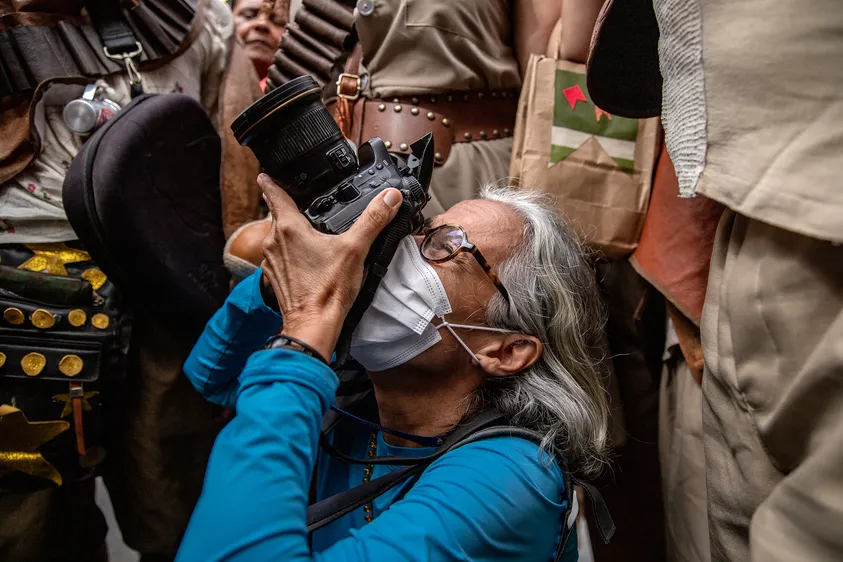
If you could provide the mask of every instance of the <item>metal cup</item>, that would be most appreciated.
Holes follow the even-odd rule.
[[[93,84],[86,87],[82,97],[71,101],[66,105],[63,111],[63,119],[68,128],[76,134],[87,134],[96,130],[121,110],[121,106],[114,101],[104,98],[100,88]]]

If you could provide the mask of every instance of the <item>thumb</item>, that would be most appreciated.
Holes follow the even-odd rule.
[[[367,252],[381,231],[390,223],[397,213],[403,200],[403,195],[399,190],[390,188],[384,191],[372,200],[361,215],[344,236],[348,237],[354,246],[363,252]]]

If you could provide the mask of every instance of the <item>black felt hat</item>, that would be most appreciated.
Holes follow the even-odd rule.
[[[587,87],[593,102],[602,109],[612,114],[628,117],[641,118],[658,116],[661,112],[662,84],[658,52],[659,30],[653,7],[653,0],[606,0],[598,17],[587,62]]]

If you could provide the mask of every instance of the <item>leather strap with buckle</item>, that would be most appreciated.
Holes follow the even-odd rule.
[[[509,137],[513,135],[519,92],[512,90],[475,90],[433,95],[406,96],[380,100],[360,99],[354,105],[350,139],[359,144],[374,137],[380,137],[391,152],[409,156],[412,142],[429,132],[434,134],[435,164],[441,166],[447,160],[453,143],[490,141]]]

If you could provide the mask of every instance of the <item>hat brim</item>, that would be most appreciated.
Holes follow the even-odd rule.
[[[662,77],[660,72],[658,53],[659,30],[653,7],[652,0],[607,0],[602,8],[595,27],[587,62],[587,87],[593,102],[600,108],[612,114],[634,118],[645,118],[661,115]]]

